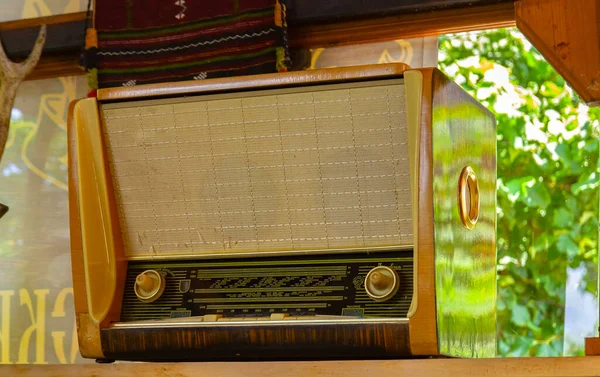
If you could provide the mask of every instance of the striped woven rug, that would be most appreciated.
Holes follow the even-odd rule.
[[[210,78],[286,71],[289,66],[289,55],[287,45],[285,16],[286,10],[284,0],[103,0],[95,2],[94,29],[88,29],[86,39],[85,65],[88,72],[88,85],[90,89],[187,80],[199,80]]]

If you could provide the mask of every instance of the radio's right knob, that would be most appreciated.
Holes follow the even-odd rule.
[[[399,288],[400,282],[399,276],[392,268],[385,266],[378,266],[369,271],[365,279],[365,289],[367,294],[373,299],[377,301],[386,301],[395,295]]]

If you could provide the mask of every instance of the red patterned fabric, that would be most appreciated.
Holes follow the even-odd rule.
[[[135,85],[158,82],[188,80],[227,76],[273,72],[287,70],[289,63],[285,30],[285,4],[280,0],[131,0],[99,0],[96,5],[95,18],[96,40],[88,43],[85,63],[90,75],[89,80],[90,89],[126,85]]]

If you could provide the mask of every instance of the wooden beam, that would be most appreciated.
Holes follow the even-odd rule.
[[[317,0],[296,0],[290,4],[290,43],[293,49],[304,49],[348,44],[380,41],[500,27],[514,26],[513,0],[417,0],[393,1],[389,0],[355,1],[342,0],[326,2],[326,7],[321,10],[307,5]],[[40,24],[48,24],[48,35],[43,56],[37,68],[27,79],[35,79],[84,74],[79,65],[79,57],[84,44],[85,12],[0,23],[0,35],[8,55],[13,60],[23,59],[33,44]],[[361,18],[356,21],[357,13]]]
[[[20,29],[31,27],[38,27],[41,25],[46,24],[47,26],[61,24],[74,21],[80,21],[85,20],[86,12],[76,12],[74,13],[67,13],[58,15],[48,16],[34,18],[30,18],[1,22],[0,25],[0,31]]]
[[[30,75],[26,77],[26,80],[34,80],[47,79],[68,76],[76,76],[85,74],[84,70],[79,65],[80,51],[76,50],[71,50],[60,53],[56,53],[43,55],[35,69]]]
[[[58,365],[0,365],[0,376],[41,377],[59,376],[64,377],[110,377],[114,376],[125,377],[143,376],[148,377],[168,376],[189,377],[210,377],[214,376],[229,377],[329,377],[333,376],[356,377],[372,376],[383,377],[401,377],[405,376],[416,377],[432,376],[447,377],[466,376],[491,377],[513,377],[600,376],[600,357],[540,358],[474,359],[438,359],[404,360],[293,362],[241,362],[229,363],[219,362],[197,363],[137,363]]]
[[[588,356],[600,356],[600,338],[598,337],[591,337],[589,338],[585,338],[585,355]]]
[[[361,20],[308,25],[289,28],[290,46],[297,48],[307,48],[324,47],[391,40],[403,38],[412,38],[487,29],[509,27],[515,26],[514,10],[512,1],[504,3],[464,8],[406,14]]]
[[[288,24],[292,27],[309,24],[338,22],[369,18],[382,17],[392,15],[411,14],[461,8],[469,8],[474,6],[491,5],[501,3],[513,4],[514,0],[367,0],[330,0],[326,1],[320,0],[288,0]]]
[[[515,3],[517,27],[574,89],[584,101],[590,104],[600,105],[600,0],[522,0]]]
[[[84,73],[79,66],[79,57],[85,41],[84,31],[86,12],[75,13],[5,22],[0,23],[0,39],[9,58],[15,61],[21,60],[27,57],[35,41],[40,25],[47,24],[47,37],[42,56],[34,71],[26,78],[30,80],[75,75],[80,75]]]

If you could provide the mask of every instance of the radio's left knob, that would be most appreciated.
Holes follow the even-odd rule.
[[[150,303],[156,301],[163,293],[165,288],[166,282],[165,276],[155,270],[146,270],[136,277],[134,289],[135,293],[139,300],[146,303]]]

